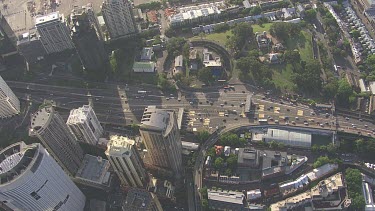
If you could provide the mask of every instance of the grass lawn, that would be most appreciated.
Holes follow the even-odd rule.
[[[290,50],[298,49],[300,53],[301,57],[302,60],[306,61],[310,59],[313,59],[313,55],[312,44],[311,40],[312,36],[309,32],[305,31],[302,31],[300,36],[293,37],[289,38],[286,42],[286,47]]]
[[[231,30],[228,30],[228,31],[220,33],[218,33],[206,34],[203,38],[203,39],[216,41],[217,42],[224,46],[225,46],[227,40],[227,36],[232,36],[232,34]],[[194,37],[190,39],[194,40],[199,40],[202,38],[199,36],[194,36]]]
[[[256,32],[260,32],[267,31],[265,32],[269,33],[270,28],[273,23],[264,23],[266,24],[262,24],[262,26],[256,24],[252,25],[252,26],[254,33]]]
[[[275,84],[275,86],[279,88],[281,90],[292,90],[294,86],[294,84],[291,80],[292,74],[293,74],[292,67],[291,65],[279,64],[281,65],[272,65],[269,67],[273,70],[273,74],[272,79]]]

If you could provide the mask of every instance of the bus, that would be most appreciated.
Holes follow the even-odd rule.
[[[260,119],[258,120],[260,124],[264,124],[268,123],[268,120],[266,119]]]

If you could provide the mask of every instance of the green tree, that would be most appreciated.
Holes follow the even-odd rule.
[[[371,54],[367,57],[366,62],[366,64],[370,71],[374,71],[375,69],[375,54]]]
[[[355,30],[350,31],[351,36],[356,39],[358,39],[360,36],[360,32],[358,30],[354,29]]]
[[[314,162],[313,167],[313,168],[317,168],[328,163],[332,163],[332,161],[326,156],[322,156],[320,157]]]
[[[349,102],[349,97],[353,94],[353,90],[352,88],[345,78],[343,78],[338,82],[337,99],[339,104],[343,106],[348,104]]]
[[[207,84],[212,84],[210,83],[214,82],[214,78],[210,68],[205,67],[199,70],[198,71],[198,76],[199,80]]]
[[[211,157],[211,159],[214,159],[216,155],[215,147],[212,147],[208,149],[206,155]]]
[[[203,131],[199,131],[197,134],[197,137],[199,141],[199,142],[203,143],[205,141],[209,138],[210,134],[207,130],[201,130]]]
[[[278,147],[278,143],[274,140],[269,143],[270,148],[275,149]]]
[[[319,61],[315,60],[310,60],[305,63],[302,63],[301,67],[294,70],[294,81],[299,88],[305,92],[310,93],[318,93],[321,89],[322,84],[322,80],[320,76],[321,71],[321,67]]]
[[[256,7],[252,7],[249,13],[251,16],[257,15],[261,14],[262,10],[260,6],[254,6]]]
[[[208,200],[206,199],[202,199],[201,204],[202,202],[202,210],[207,211],[209,210]]]
[[[295,64],[300,63],[301,60],[299,51],[296,49],[294,50],[289,50],[285,51],[284,56],[285,63],[286,62],[291,64]]]
[[[227,165],[227,167],[233,170],[235,170],[237,168],[238,156],[235,154],[230,154],[228,158],[226,159]]]
[[[221,169],[223,166],[224,162],[223,158],[219,157],[215,159],[214,165],[215,169]]]
[[[174,56],[177,56],[182,54],[182,49],[186,41],[183,37],[172,37],[170,40],[169,38],[166,48],[168,52],[168,54],[170,54]]]
[[[231,28],[230,27],[228,24],[224,23],[223,24],[219,24],[214,27],[215,31],[215,33],[219,33],[227,31]]]
[[[339,84],[337,79],[336,78],[332,78],[332,80],[331,80],[323,86],[323,90],[324,96],[328,99],[334,99],[336,97],[338,90]]]
[[[304,20],[305,20],[309,22],[313,22],[316,18],[317,13],[315,9],[310,9],[305,11],[305,15]]]
[[[182,50],[182,54],[184,58],[185,59],[187,59],[188,61],[190,52],[190,47],[189,43],[186,42],[183,46]]]

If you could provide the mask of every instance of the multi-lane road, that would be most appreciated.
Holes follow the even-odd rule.
[[[340,130],[351,133],[372,136],[374,127],[373,123],[364,121],[359,118],[348,118],[344,116],[334,116],[321,111],[315,111],[308,106],[300,104],[294,105],[276,98],[269,98],[260,93],[249,90],[243,85],[234,85],[234,90],[227,90],[221,89],[216,91],[198,92],[191,92],[181,91],[175,95],[165,95],[154,87],[144,86],[136,86],[114,85],[101,89],[88,89],[54,86],[20,82],[6,81],[18,97],[32,102],[41,103],[46,99],[55,101],[63,117],[67,118],[70,109],[77,108],[85,104],[91,104],[101,122],[120,126],[135,123],[139,123],[145,107],[155,105],[161,108],[174,109],[184,108],[187,114],[184,124],[188,129],[205,128],[212,131],[216,131],[212,137],[203,144],[197,158],[193,175],[193,190],[189,189],[190,197],[189,204],[190,210],[200,210],[199,190],[202,186],[202,175],[203,161],[207,148],[216,142],[219,132],[224,132],[234,128],[251,125],[259,125],[258,119],[267,119],[269,124],[274,124],[304,127],[315,129],[323,129],[335,131]],[[256,105],[250,118],[242,116],[247,94],[253,94],[252,101]]]

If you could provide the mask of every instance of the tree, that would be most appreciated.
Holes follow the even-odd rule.
[[[316,153],[320,151],[318,150],[320,150],[318,145],[314,144],[312,147],[312,149],[311,149],[313,153]]]
[[[237,168],[238,156],[235,154],[230,154],[228,158],[226,159],[227,165],[227,167],[233,170],[235,170]]]
[[[271,147],[269,148],[276,149],[278,147],[278,143],[274,140],[272,141],[271,141],[269,145]]]
[[[344,105],[348,105],[349,101],[349,97],[353,94],[353,90],[352,88],[345,78],[343,78],[338,82],[337,99],[339,104]]]
[[[336,153],[337,149],[337,147],[333,144],[331,143],[327,145],[327,149],[326,147],[328,153],[332,154]]]
[[[223,158],[219,157],[215,159],[214,165],[215,169],[221,169],[223,166],[224,162]]]
[[[294,81],[299,88],[305,92],[310,93],[318,93],[321,89],[322,84],[322,80],[320,76],[321,71],[321,67],[319,61],[315,60],[310,60],[305,63],[307,64],[301,63],[301,66],[295,66],[299,68],[295,68],[294,72]]]
[[[198,76],[199,80],[207,84],[211,84],[214,80],[214,78],[210,68],[205,67],[199,70],[198,71]]]
[[[182,54],[184,58],[185,59],[189,59],[190,50],[190,46],[189,43],[186,42],[183,46],[182,50]]]
[[[172,54],[173,56],[177,56],[182,54],[182,49],[186,41],[183,37],[172,37],[168,42],[166,48],[168,52],[168,54]]]
[[[338,90],[339,84],[337,79],[336,78],[332,78],[332,80],[331,80],[323,86],[323,90],[324,96],[328,99],[334,99],[336,97]]]
[[[375,54],[371,54],[367,57],[366,62],[366,64],[370,71],[374,71],[375,69]]]
[[[262,10],[260,6],[254,6],[256,7],[252,7],[249,13],[251,16],[257,15],[261,14]]]
[[[316,19],[316,15],[317,13],[315,9],[310,9],[305,11],[305,15],[304,20],[309,21],[307,22],[312,22]]]
[[[230,46],[234,47],[237,50],[241,50],[244,45],[245,45],[246,41],[250,39],[254,36],[253,31],[253,29],[249,23],[247,23],[243,22],[243,23],[236,24],[236,25],[232,30],[233,36],[227,41],[230,42]]]
[[[322,156],[320,157],[314,162],[313,167],[316,168],[317,168],[328,163],[332,163],[332,161],[326,156]]]
[[[301,60],[299,51],[297,50],[286,50],[284,54],[284,58],[285,62],[292,64],[295,64],[300,63]]]
[[[202,210],[207,211],[209,210],[208,200],[206,199],[202,199],[201,204],[202,202]]]
[[[288,28],[288,24],[283,22],[275,22],[270,28],[270,34],[275,37],[276,37],[281,40],[284,41],[289,37]]]
[[[349,196],[352,200],[352,202],[350,208],[352,208],[352,210],[364,210],[365,205],[365,201],[362,194],[362,177],[361,172],[357,169],[353,169],[349,168],[345,170],[345,175]]]
[[[355,30],[350,31],[351,36],[356,39],[358,39],[360,36],[360,32],[358,30],[354,29]]]
[[[201,130],[203,131],[199,131],[197,134],[197,137],[200,142],[203,143],[205,141],[209,138],[210,134],[207,130]]]
[[[212,147],[208,149],[206,155],[211,157],[212,160],[214,158],[216,154],[215,147]]]
[[[224,32],[229,30],[230,28],[230,26],[228,24],[224,23],[223,24],[219,24],[214,27],[215,32],[218,33]]]

